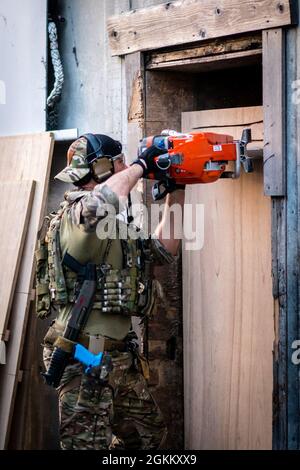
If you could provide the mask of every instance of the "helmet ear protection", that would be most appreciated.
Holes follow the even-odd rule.
[[[86,157],[89,164],[90,168],[91,175],[97,183],[101,183],[109,178],[115,171],[114,165],[114,161],[118,159],[123,156],[122,151],[122,145],[107,136],[103,136],[104,139],[109,139],[113,143],[115,147],[111,155],[106,150],[105,152],[104,147],[111,144],[103,142],[100,135],[90,134],[84,134],[80,137],[85,137],[88,143],[87,148],[88,153]],[[116,156],[116,154],[119,150],[119,152]]]
[[[86,157],[90,167],[91,174],[97,183],[101,183],[110,177],[114,173],[114,169],[113,158],[107,155],[103,152],[103,144],[100,138],[93,134],[89,133],[84,135],[80,137],[85,137],[92,151],[88,153]]]

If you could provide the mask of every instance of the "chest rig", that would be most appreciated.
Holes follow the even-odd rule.
[[[122,269],[115,269],[106,261],[111,248],[111,240],[107,240],[107,245],[102,260],[97,266],[97,286],[93,310],[98,310],[104,313],[143,317],[151,314],[154,301],[152,294],[152,258],[150,246],[150,240],[140,238],[136,240],[130,239],[120,241],[122,249],[123,263]],[[85,267],[67,252],[62,258],[60,243],[60,228],[62,217],[67,206],[65,204],[57,214],[52,214],[45,219],[42,231],[39,235],[38,245],[36,253],[36,313],[41,318],[46,318],[51,312],[51,307],[60,306],[75,303],[82,282],[81,275]]]

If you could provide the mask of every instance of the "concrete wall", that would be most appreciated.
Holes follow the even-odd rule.
[[[45,127],[46,75],[47,46],[46,42],[47,32],[47,0],[1,0],[0,5],[0,135],[8,135],[44,131]]]
[[[106,30],[106,21],[109,16],[133,9],[164,3],[165,0],[58,0],[58,12],[67,20],[60,24],[58,29],[60,49],[64,68],[65,80],[62,97],[59,107],[58,129],[78,128],[80,134],[88,131],[108,134],[123,142],[126,151],[127,131],[126,90],[124,71],[124,61],[119,57],[111,57]]]
[[[126,97],[124,91],[125,87],[122,62],[120,57],[111,57],[106,34],[106,18],[115,13],[117,14],[129,8],[129,0],[58,0],[59,13],[67,20],[59,25],[59,40],[65,76],[65,82],[61,101],[59,105],[59,116],[58,125],[59,129],[70,128],[79,128],[79,133],[90,132],[105,133],[123,141],[126,139],[126,128],[125,101]]]

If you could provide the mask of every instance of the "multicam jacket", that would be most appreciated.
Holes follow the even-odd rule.
[[[144,239],[143,234],[133,225],[129,226],[132,237],[124,238],[124,231],[128,226],[116,217],[122,209],[118,196],[105,184],[99,184],[91,191],[76,190],[65,194],[65,200],[50,222],[46,237],[40,237],[37,253],[37,314],[41,317],[49,316],[52,305],[59,304],[57,323],[66,324],[73,305],[78,287],[76,274],[62,264],[63,257],[67,253],[83,265],[89,262],[94,263],[100,268],[95,301],[85,329],[90,336],[99,334],[120,340],[126,336],[131,326],[131,316],[145,316],[151,313],[154,298],[151,265],[169,263],[173,261],[172,255],[166,251],[162,244],[155,238]],[[112,234],[110,230],[105,240],[106,226],[112,226],[115,230]]]

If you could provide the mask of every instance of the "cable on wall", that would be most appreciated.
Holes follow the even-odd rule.
[[[50,94],[47,99],[47,106],[48,114],[47,118],[48,124],[48,130],[52,130],[57,128],[57,113],[56,106],[59,101],[61,97],[64,80],[64,76],[63,67],[58,46],[58,42],[57,29],[56,25],[54,21],[49,21],[48,26],[49,42],[51,59],[53,67],[54,75],[54,83],[53,88]]]

